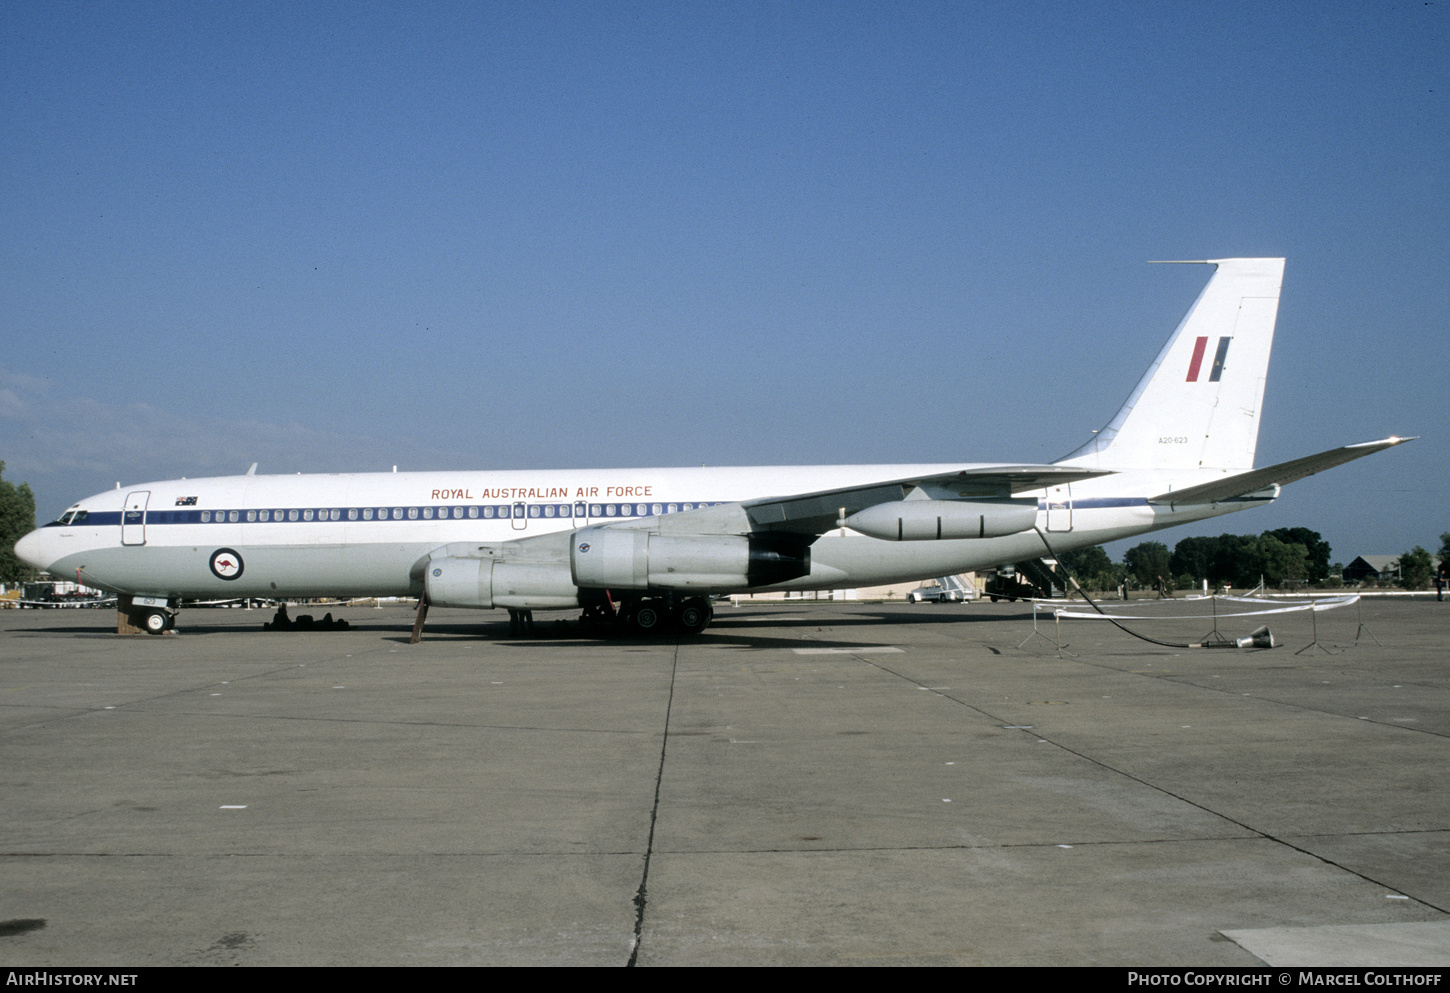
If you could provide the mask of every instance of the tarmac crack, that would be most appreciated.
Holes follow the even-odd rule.
[[[680,644],[677,639],[674,651],[661,748],[661,752],[650,816],[648,836],[641,879],[633,900],[636,910],[636,917],[630,955],[625,967],[636,967],[641,943],[647,899],[648,878],[653,846],[669,737],[669,727],[678,668]]]
[[[1202,811],[1264,839],[1334,867],[1364,881],[1393,891],[1418,904],[1441,913],[1450,913],[1450,909],[1439,906],[1421,898],[1403,894],[1399,888],[1295,843],[1288,839],[1254,827],[1229,815],[1103,761],[1048,737],[1036,729],[1023,729],[1021,733],[1030,733],[1036,738],[1083,760],[1161,794]],[[931,689],[934,694],[982,715],[1004,726],[1013,726],[988,711],[943,691],[924,686],[915,678],[872,659],[856,655],[859,661],[925,689]]]
[[[1344,719],[1360,720],[1373,725],[1450,739],[1450,733],[1432,728],[1412,726],[1389,719],[1361,716],[1350,717],[1347,713],[1283,700],[1267,694],[1247,694],[1249,698],[1264,703],[1287,708],[1300,712]],[[1113,665],[1077,657],[1076,662],[1085,666],[1113,672],[1132,674],[1227,696],[1246,696],[1237,690],[1205,683],[1199,677],[1176,673],[1149,673],[1132,670],[1125,670]],[[1308,668],[1304,666],[1276,667],[1289,669]]]

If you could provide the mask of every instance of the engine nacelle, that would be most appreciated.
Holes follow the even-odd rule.
[[[807,575],[810,571],[809,545],[792,536],[756,535],[660,535],[641,530],[606,528],[585,528],[575,534],[570,553],[571,575],[576,586],[614,590],[663,589],[718,591],[766,586]]]
[[[1037,500],[1033,498],[1004,498],[995,500],[908,500],[883,503],[865,509],[845,519],[844,525],[872,537],[887,540],[928,540],[994,538],[1015,534],[1034,527],[1037,515]]]
[[[571,608],[579,606],[578,591],[564,562],[540,563],[500,561],[490,558],[449,557],[430,559],[425,570],[425,594],[430,605],[454,607],[532,609]]]

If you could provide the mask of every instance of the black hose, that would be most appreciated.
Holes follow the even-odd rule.
[[[1203,643],[1175,643],[1161,640],[1137,633],[1123,625],[1115,618],[1101,609],[1086,593],[1053,550],[1041,529],[1034,527],[1049,554],[1056,562],[1056,566],[1090,605],[1102,616],[1121,630],[1133,637],[1165,647],[1180,648],[1198,648],[1209,647]]]

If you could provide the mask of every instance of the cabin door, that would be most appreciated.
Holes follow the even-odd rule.
[[[1047,531],[1052,532],[1069,532],[1073,529],[1072,518],[1072,499],[1069,485],[1049,487],[1047,494]]]
[[[145,524],[146,510],[150,495],[149,491],[138,491],[127,494],[121,524],[121,544],[126,545],[145,545]]]

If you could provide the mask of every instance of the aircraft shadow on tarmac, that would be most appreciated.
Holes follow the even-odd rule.
[[[669,628],[656,634],[602,633],[582,630],[574,620],[540,618],[531,636],[510,635],[507,619],[454,622],[440,621],[426,625],[422,641],[472,641],[544,648],[568,644],[621,644],[633,647],[671,645],[683,637],[684,642],[718,647],[726,644],[757,649],[800,648],[880,648],[881,641],[861,642],[821,636],[827,627],[833,632],[877,630],[904,624],[993,625],[1030,623],[1031,609],[1000,613],[944,610],[934,605],[914,609],[903,605],[899,610],[825,614],[802,618],[798,610],[773,616],[769,613],[720,613],[705,633],[684,636]],[[393,619],[372,621],[350,617],[348,630],[319,628],[290,631],[265,631],[260,616],[254,624],[206,624],[183,618],[178,633],[163,635],[160,640],[248,633],[271,639],[292,636],[380,635],[384,641],[408,644],[412,625]],[[112,622],[81,626],[37,626],[11,628],[12,633],[77,637],[130,637],[145,640],[145,635],[117,635]],[[782,630],[801,631],[818,637],[780,636]]]
[[[833,632],[880,630],[885,627],[926,622],[941,624],[991,624],[1031,622],[1031,609],[1004,614],[934,613],[930,608],[903,612],[834,614],[803,618],[795,614],[717,614],[715,621],[701,635],[681,635],[677,630],[665,629],[656,634],[619,633],[605,634],[580,629],[574,621],[539,620],[532,636],[509,635],[507,622],[440,623],[427,625],[422,640],[441,639],[505,643],[514,646],[537,645],[541,647],[588,643],[651,646],[673,644],[682,638],[684,643],[718,647],[726,644],[755,648],[879,648],[881,641],[862,642],[821,637],[827,629]],[[798,635],[783,637],[776,633],[786,629],[817,635],[806,639]],[[409,639],[410,633],[386,639],[406,643]],[[354,630],[366,630],[367,624],[354,624]]]

